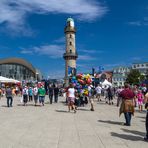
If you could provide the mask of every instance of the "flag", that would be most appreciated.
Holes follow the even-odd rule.
[[[99,66],[99,73],[102,73],[104,71],[104,67],[103,66]]]

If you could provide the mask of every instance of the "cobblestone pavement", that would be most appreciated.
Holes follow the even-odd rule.
[[[28,102],[28,106],[22,106],[19,96],[14,98],[14,103],[12,108],[6,108],[6,99],[2,98],[0,101],[0,148],[140,148],[148,148],[148,143],[143,141],[143,138],[145,134],[145,118],[146,112],[144,111],[140,113],[136,111],[135,115],[132,119],[132,126],[128,127],[123,125],[124,121],[123,115],[119,118],[119,108],[114,105],[109,105],[104,103],[104,101],[98,103],[96,100],[95,105],[95,112],[90,111],[90,103],[84,107],[79,107],[75,115],[72,110],[69,114],[67,107],[63,102],[65,98],[59,98],[59,103],[53,103],[51,106],[48,102],[48,96],[46,96],[46,102],[44,107],[39,106],[35,107],[32,102]]]

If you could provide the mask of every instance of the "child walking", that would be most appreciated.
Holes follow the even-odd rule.
[[[137,97],[137,101],[140,113],[143,109],[143,105],[144,97],[141,90],[138,90],[138,92],[136,96]]]

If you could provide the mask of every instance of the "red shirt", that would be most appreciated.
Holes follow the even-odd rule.
[[[121,90],[120,96],[124,99],[133,99],[135,95],[133,91],[131,89],[127,88],[125,88],[122,92]]]

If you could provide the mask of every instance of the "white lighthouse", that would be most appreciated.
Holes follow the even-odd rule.
[[[69,70],[72,70],[72,75],[75,75],[76,69],[76,60],[78,56],[76,50],[75,41],[75,37],[76,29],[74,24],[74,20],[72,18],[68,18],[66,22],[66,26],[64,32],[65,32],[66,42],[66,53],[65,51],[63,58],[64,56],[65,62],[65,83],[67,87],[69,83],[69,74],[68,76]]]

